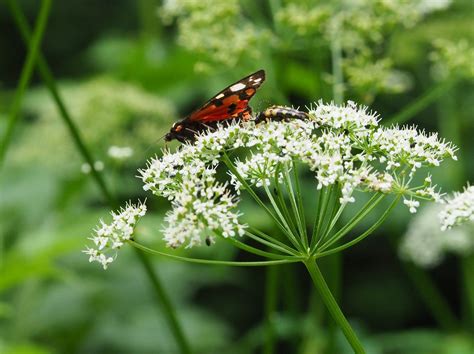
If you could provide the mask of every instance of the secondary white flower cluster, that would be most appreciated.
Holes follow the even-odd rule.
[[[474,186],[467,186],[462,193],[454,193],[454,197],[447,200],[444,208],[439,214],[441,225],[442,230],[450,229],[454,226],[462,224],[468,222],[474,222]]]
[[[125,208],[121,208],[119,212],[111,212],[113,220],[109,225],[102,220],[100,220],[100,224],[94,231],[94,235],[90,239],[94,244],[96,248],[91,248],[87,247],[83,252],[89,255],[89,262],[99,262],[105,270],[111,262],[115,259],[110,253],[122,247],[125,242],[131,239],[136,225],[138,221],[146,212],[146,205],[140,202],[136,205],[129,203],[126,204]]]
[[[429,268],[438,265],[443,259],[446,253],[453,253],[461,255],[465,255],[474,251],[474,225],[464,225],[445,231],[441,231],[439,223],[437,222],[437,218],[444,205],[437,204],[433,204],[422,209],[411,221],[400,245],[400,256],[404,259],[410,261],[419,266]]]
[[[424,184],[417,186],[412,185],[413,175],[418,169],[428,166],[437,166],[446,157],[454,158],[455,148],[449,143],[439,140],[435,134],[428,135],[411,127],[379,127],[377,115],[351,102],[342,106],[319,102],[309,109],[309,120],[273,121],[257,124],[251,121],[219,128],[215,131],[202,133],[193,144],[185,144],[175,152],[165,151],[163,157],[150,159],[146,169],[140,170],[145,190],[151,190],[154,194],[168,198],[172,203],[172,210],[167,214],[164,232],[168,245],[175,247],[185,244],[189,246],[199,244],[204,236],[214,233],[227,237],[242,234],[245,228],[239,221],[237,208],[239,192],[247,183],[256,187],[265,187],[276,181],[280,182],[296,163],[304,165],[313,172],[319,189],[335,184],[341,186],[342,195],[339,203],[354,202],[353,191],[358,190],[402,194],[412,199],[440,199],[428,175]],[[224,154],[244,156],[230,158],[236,173],[229,171],[229,181],[223,181],[225,174],[220,173]],[[417,204],[411,201],[408,207],[416,209]]]

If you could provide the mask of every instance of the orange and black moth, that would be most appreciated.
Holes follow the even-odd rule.
[[[260,70],[251,74],[232,84],[217,94],[198,109],[180,121],[176,122],[172,127],[170,131],[165,137],[165,141],[170,141],[176,139],[181,142],[194,141],[196,134],[206,130],[211,130],[215,128],[218,123],[228,123],[237,120],[242,120],[246,121],[250,119],[252,114],[251,107],[247,105],[265,79],[265,74],[264,70]]]
[[[248,121],[252,116],[252,111],[249,102],[265,79],[265,70],[259,70],[230,85],[210,99],[205,104],[183,119],[175,123],[170,130],[165,136],[165,141],[171,141],[175,139],[183,143],[188,142],[193,142],[198,134],[203,131],[214,130],[219,123],[224,124],[239,121]],[[255,119],[256,124],[267,120],[300,119],[304,119],[308,117],[306,113],[297,110],[289,107],[276,106],[272,106],[257,115]]]

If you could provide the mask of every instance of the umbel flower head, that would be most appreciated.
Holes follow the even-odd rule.
[[[331,190],[339,206],[338,217],[346,205],[355,201],[354,191],[373,192],[380,196],[392,194],[403,197],[411,212],[415,212],[420,200],[439,200],[441,196],[427,174],[422,185],[415,185],[415,175],[422,167],[437,166],[446,158],[455,158],[455,146],[438,138],[437,134],[429,134],[412,127],[380,127],[377,115],[351,102],[341,106],[319,102],[308,108],[309,119],[305,120],[270,121],[258,124],[251,121],[232,124],[198,135],[194,144],[185,144],[175,151],[164,150],[162,157],[151,158],[145,169],[139,171],[145,190],[166,198],[171,202],[171,210],[167,213],[163,230],[165,240],[170,247],[199,245],[209,235],[228,238],[249,233],[247,225],[241,223],[238,207],[242,191],[246,191],[261,202],[254,189],[263,189],[273,206],[278,206],[278,195],[272,193],[270,186],[286,185],[289,192],[297,189],[296,172],[298,167],[304,167],[313,173],[316,189],[322,191]],[[280,225],[291,227],[289,223],[276,207],[275,212]],[[227,169],[227,180],[220,172],[223,168]],[[328,238],[333,225],[325,229]],[[299,228],[301,234],[306,232],[304,226]],[[337,240],[330,240],[326,247]],[[335,234],[341,238],[344,233]]]
[[[437,166],[446,158],[456,159],[454,145],[413,127],[382,127],[376,114],[350,101],[341,106],[319,102],[308,108],[307,119],[271,119],[257,124],[253,121],[231,123],[198,134],[194,142],[181,145],[176,151],[164,150],[162,156],[149,159],[146,168],[139,170],[139,177],[143,180],[145,190],[170,201],[171,209],[167,212],[162,230],[166,244],[174,249],[181,246],[192,247],[221,237],[252,253],[284,262],[321,257],[350,247],[369,235],[383,222],[401,197],[411,213],[415,213],[422,200],[441,200],[441,195],[432,183],[429,175],[419,176],[421,168]],[[128,205],[118,213],[113,213],[113,224],[101,224],[91,239],[96,246],[85,251],[92,261],[98,261],[106,268],[114,258],[109,254],[131,240],[136,223],[146,210],[144,204]],[[264,212],[270,215],[285,238],[284,242],[242,222],[239,204],[241,198],[251,196]],[[362,234],[345,243],[339,242],[384,199],[393,194],[392,203],[373,225]],[[342,227],[336,228],[336,224],[345,208],[356,200],[357,192],[368,193],[373,197],[362,207],[358,207],[354,216]],[[303,194],[318,199],[311,235],[305,220],[308,210],[304,209]],[[305,169],[314,177],[314,190],[302,191],[299,182],[299,169]],[[272,251],[268,252],[243,243],[236,237],[246,235]]]
[[[454,196],[446,200],[446,204],[443,210],[439,213],[439,217],[441,222],[441,229],[444,230],[451,229],[452,227],[466,223],[474,224],[474,186],[467,186],[462,193],[456,192]]]
[[[402,258],[424,268],[431,268],[441,263],[447,253],[452,253],[463,256],[474,252],[474,224],[473,222],[447,230],[442,230],[437,219],[439,215],[446,215],[446,209],[452,209],[449,205],[437,204],[433,204],[423,208],[410,222],[400,245],[399,253]]]
[[[94,230],[94,234],[90,239],[96,248],[91,248],[87,247],[83,252],[89,255],[89,262],[99,262],[105,270],[114,259],[116,251],[122,247],[124,243],[131,239],[136,225],[138,221],[146,212],[146,205],[140,202],[136,205],[127,202],[125,207],[121,208],[119,212],[111,212],[113,220],[110,224],[106,224],[104,221],[100,220],[100,225]]]

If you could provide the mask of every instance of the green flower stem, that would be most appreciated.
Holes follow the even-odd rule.
[[[188,354],[192,353],[191,349],[184,335],[183,330],[178,320],[175,309],[163,286],[149,259],[145,255],[143,252],[136,248],[135,249],[137,257],[142,261],[142,263],[154,290],[154,293],[164,312],[166,318],[170,326],[179,348],[181,353]]]
[[[324,212],[323,209],[323,205],[327,203],[328,195],[332,188],[332,184],[326,188],[322,188],[319,192],[318,203],[317,203],[315,216],[313,227],[311,240],[311,244],[310,248],[313,249],[319,244],[320,240],[318,240],[318,236],[320,235],[319,231],[323,217]]]
[[[295,257],[293,256],[286,256],[273,253],[264,251],[248,245],[244,243],[239,241],[232,237],[228,237],[226,238],[222,238],[226,241],[241,249],[253,254],[272,259],[292,259]]]
[[[380,193],[376,193],[364,206],[354,217],[317,250],[322,251],[330,246],[336,242],[344,236],[362,220],[366,216],[380,203],[382,199],[386,198],[386,195]]]
[[[269,200],[273,207],[276,213],[281,220],[282,224],[287,228],[287,232],[286,233],[289,239],[298,250],[304,250],[304,248],[302,244],[295,235],[294,236],[286,220],[282,214],[269,189],[268,186],[264,185],[263,186]]]
[[[303,229],[303,234],[305,246],[308,248],[309,246],[309,242],[307,229],[306,224],[305,210],[299,179],[297,165],[296,161],[292,161],[292,165],[293,175],[295,182],[295,187],[298,207],[300,216],[302,221]]]
[[[319,258],[340,252],[358,243],[368,236],[384,222],[390,213],[397,204],[401,196],[397,196],[391,204],[378,220],[368,229],[363,233],[359,236],[348,242],[340,246],[324,252],[316,253],[314,257]]]
[[[462,256],[460,258],[461,264],[461,268],[463,276],[464,284],[464,291],[466,312],[465,318],[468,330],[474,333],[474,254]]]
[[[296,222],[291,215],[287,207],[285,199],[285,195],[282,190],[281,185],[279,182],[279,176],[281,172],[281,166],[282,165],[278,164],[276,170],[275,168],[274,185],[275,189],[278,203],[284,215],[291,227],[291,230],[293,234],[297,234],[298,233],[297,228],[295,225]]]
[[[24,94],[29,84],[33,71],[34,66],[37,60],[40,47],[50,12],[51,4],[51,0],[42,0],[38,17],[31,40],[28,45],[28,53],[23,67],[21,73],[19,81],[9,113],[8,121],[4,136],[2,137],[0,147],[0,167],[2,166],[4,161],[7,150],[12,138],[14,129],[18,119],[18,115],[23,99]]]
[[[258,236],[246,230],[245,235],[248,237],[262,244],[279,251],[283,253],[285,253],[291,256],[298,256],[297,252],[296,254],[292,249],[287,249],[280,246],[274,243],[274,240],[269,241]]]
[[[265,338],[263,354],[273,354],[275,350],[275,334],[274,317],[276,312],[278,289],[278,279],[280,271],[280,267],[267,267],[266,271],[265,292]]]
[[[294,237],[290,232],[290,230],[280,223],[279,219],[273,213],[259,197],[245,180],[239,173],[226,153],[224,152],[222,156],[224,162],[229,169],[236,177],[245,189],[252,197],[263,210],[265,210],[268,215],[274,220],[276,224],[283,233],[289,238]]]
[[[440,83],[424,94],[413,102],[407,106],[400,112],[394,116],[387,119],[383,121],[385,125],[396,124],[401,124],[406,122],[416,115],[422,111],[444,94],[455,84],[456,80],[447,80]]]
[[[446,331],[453,332],[459,328],[459,324],[449,305],[427,272],[420,268],[408,262],[401,262],[401,264],[411,280],[411,282],[416,289],[418,294],[425,305],[438,325]]]
[[[40,51],[38,53],[37,65],[40,75],[50,92],[59,112],[61,117],[66,125],[77,148],[85,160],[91,167],[91,175],[97,183],[103,195],[109,204],[115,209],[117,208],[117,204],[108,189],[100,173],[94,168],[94,160],[83,142],[83,140],[68,111],[60,95],[52,73],[48,66],[46,61]],[[9,7],[17,26],[20,30],[23,39],[26,44],[30,43],[31,33],[28,23],[17,1],[13,0],[8,0]]]
[[[316,249],[323,240],[322,235],[325,234],[321,231],[323,231],[324,224],[327,218],[327,213],[329,202],[333,197],[335,186],[331,185],[330,186],[322,188],[320,193],[324,194],[322,200],[322,205],[318,206],[317,221],[314,240],[315,241],[314,246],[311,247],[312,250]]]
[[[70,115],[60,95],[55,81],[46,61],[38,49],[37,67],[42,78],[49,90],[64,122],[68,128],[69,132],[76,147],[86,161],[92,167],[94,163],[92,156],[83,141],[77,128],[72,120]],[[23,13],[16,0],[9,0],[8,3],[10,10],[18,28],[19,28],[24,41],[27,45],[32,40],[31,32],[27,21]],[[171,304],[166,298],[166,294],[158,289],[157,284],[160,285],[160,281],[156,274],[147,263],[146,257],[140,254],[139,259],[155,291],[157,299],[164,299],[167,304],[165,307]],[[108,189],[100,173],[92,168],[91,175],[98,185],[103,196],[113,210],[117,208],[117,203]],[[185,338],[181,327],[177,326],[178,322],[173,311],[168,313],[168,316],[173,317],[173,321],[169,323],[173,330],[177,342],[182,352],[186,354],[190,353],[188,342],[182,342]],[[177,333],[178,329],[179,335]]]
[[[299,230],[300,238],[302,242],[302,246],[304,249],[308,249],[308,244],[306,230],[306,226],[303,214],[297,201],[301,199],[301,193],[299,193],[299,186],[294,190],[292,181],[288,169],[288,167],[285,163],[284,168],[284,179],[286,187],[289,193],[290,201],[296,221],[297,226]],[[295,175],[295,183],[297,183],[298,179]],[[295,190],[297,191],[295,195]]]
[[[323,241],[327,238],[339,219],[347,204],[340,204],[338,209],[335,208],[337,204],[338,200],[337,201],[337,196],[338,195],[334,196],[334,203],[331,215],[332,216],[328,219],[331,221],[327,224],[327,226],[321,234],[321,240]]]
[[[344,82],[342,64],[342,49],[340,39],[340,27],[341,25],[337,17],[333,20],[339,22],[335,25],[336,29],[334,29],[331,38],[331,44],[330,44],[332,64],[333,86],[333,96],[335,104],[342,104],[344,97]]]
[[[212,265],[235,266],[251,267],[252,266],[265,266],[283,264],[300,262],[304,257],[292,257],[291,259],[287,259],[270,261],[251,261],[247,262],[229,261],[223,261],[202,259],[185,257],[179,256],[156,250],[147,247],[134,241],[128,241],[131,245],[151,254],[163,256],[172,259],[192,263]]]
[[[250,226],[247,228],[252,232],[246,231],[249,235],[248,236],[252,238],[257,237],[259,237],[266,240],[270,242],[275,246],[279,246],[281,251],[282,251],[295,256],[299,256],[299,255],[296,250],[293,249],[287,245],[281,242],[274,237],[267,234],[257,229]]]
[[[364,348],[347,320],[339,307],[330,290],[313,257],[303,262],[305,265],[313,281],[315,287],[319,293],[330,314],[344,334],[355,353],[361,354],[365,353]]]

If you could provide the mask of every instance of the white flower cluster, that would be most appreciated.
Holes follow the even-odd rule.
[[[260,48],[269,37],[268,31],[263,31],[253,24],[244,14],[238,0],[217,1],[209,0],[166,0],[158,10],[158,15],[166,26],[176,20],[178,30],[178,43],[188,50],[198,53],[201,60],[195,67],[196,70],[211,70],[207,62],[212,61],[232,67],[243,57],[256,59],[260,57],[261,52],[254,48]]]
[[[255,125],[252,121],[223,127],[200,135],[194,144],[185,144],[176,152],[165,151],[163,157],[151,159],[146,169],[140,170],[145,190],[151,190],[154,194],[168,198],[172,203],[172,210],[168,213],[164,230],[166,242],[174,247],[186,244],[190,246],[201,243],[201,238],[210,231],[226,237],[242,234],[245,227],[239,223],[237,208],[239,190],[244,188],[242,178],[249,184],[258,187],[280,182],[286,172],[292,169],[294,163],[304,164],[314,173],[319,189],[336,183],[341,187],[342,195],[339,202],[343,204],[354,201],[353,190],[373,191],[408,195],[411,199],[440,199],[428,176],[422,186],[412,186],[412,177],[420,167],[436,166],[446,157],[454,157],[455,148],[451,144],[439,140],[436,135],[427,135],[413,128],[379,127],[377,115],[357,106],[352,102],[342,106],[319,102],[309,109],[309,120],[272,121]],[[231,183],[220,181],[222,174],[217,173],[223,154],[228,152],[236,155],[243,152],[244,158],[233,157],[232,163],[237,173],[229,172]],[[417,204],[411,201],[408,206],[416,209]]]
[[[101,264],[105,270],[114,259],[114,257],[110,256],[110,252],[118,249],[122,247],[124,243],[132,238],[135,227],[138,221],[146,212],[146,205],[140,202],[136,205],[129,203],[117,213],[111,212],[113,220],[110,224],[106,224],[104,221],[100,220],[100,224],[94,231],[93,237],[89,238],[94,244],[96,248],[91,248],[87,247],[83,252],[89,255],[89,262],[95,261]]]
[[[441,225],[442,230],[450,229],[454,226],[462,224],[468,222],[474,222],[474,186],[467,186],[462,193],[455,193],[453,198],[447,200],[444,208],[439,214]]]
[[[443,259],[447,252],[464,255],[474,251],[474,239],[473,234],[474,228],[470,225],[465,225],[445,231],[441,231],[437,218],[443,206],[439,204],[433,204],[422,209],[411,221],[400,245],[400,256],[404,259],[410,261],[419,266],[429,268],[438,265]]]

